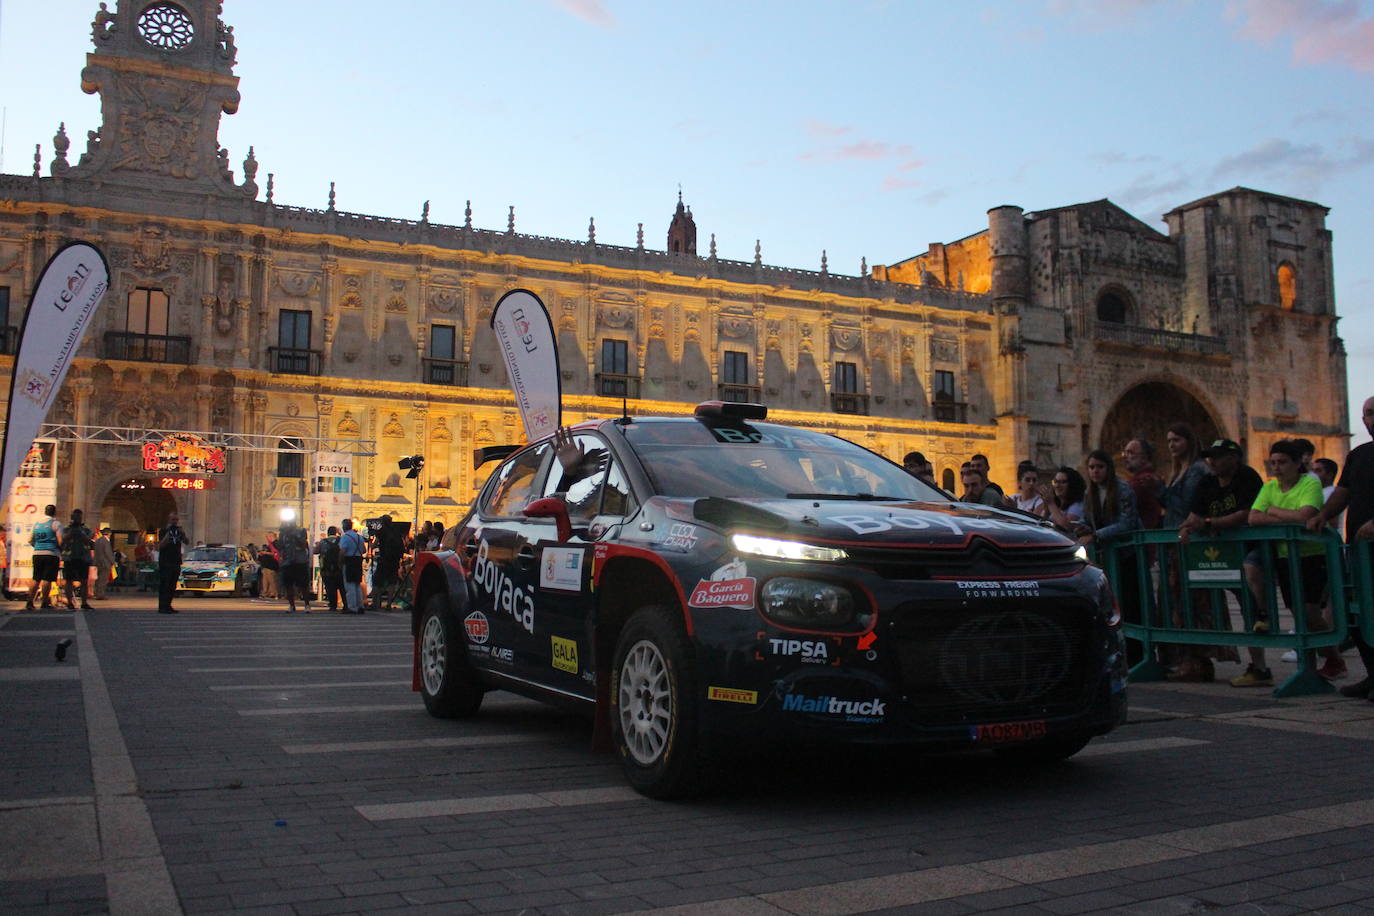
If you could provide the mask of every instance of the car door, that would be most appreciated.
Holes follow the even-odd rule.
[[[477,664],[494,671],[520,677],[543,674],[543,654],[535,637],[536,618],[535,585],[537,578],[536,556],[532,544],[552,522],[524,519],[522,509],[537,496],[552,449],[546,442],[515,454],[494,472],[480,499],[478,509],[455,541],[472,583],[469,610],[464,621],[470,655]]]
[[[573,437],[587,455],[601,454],[595,470],[575,480],[567,479],[556,464],[548,472],[543,495],[548,496],[563,492],[573,532],[569,541],[558,543],[556,531],[546,527],[534,545],[538,562],[537,605],[541,623],[538,632],[545,637],[544,662],[553,684],[562,690],[591,698],[593,692],[591,623],[595,597],[591,589],[592,554],[598,542],[614,536],[633,503],[623,470],[599,435],[580,433]]]

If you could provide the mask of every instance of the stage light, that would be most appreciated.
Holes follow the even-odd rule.
[[[407,470],[406,479],[414,479],[418,477],[421,470],[423,469],[425,460],[422,455],[415,455],[402,458],[398,463],[398,467],[403,470]]]

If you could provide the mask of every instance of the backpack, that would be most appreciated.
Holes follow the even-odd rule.
[[[82,563],[90,563],[93,543],[89,529],[83,525],[69,525],[65,530],[61,550],[64,559],[69,562]]]
[[[327,537],[321,541],[320,546],[321,570],[322,574],[335,575],[341,571],[341,554],[338,537]]]

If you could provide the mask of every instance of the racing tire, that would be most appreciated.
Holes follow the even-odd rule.
[[[420,690],[426,709],[435,718],[468,718],[474,716],[480,708],[485,691],[467,657],[464,632],[461,625],[449,609],[447,593],[435,592],[426,599],[419,627],[419,648]]]
[[[236,576],[234,589],[231,594],[231,597],[236,598],[243,597],[246,593],[244,586],[242,573],[240,572]]]
[[[1030,743],[1000,748],[996,749],[995,754],[1000,759],[1020,765],[1035,766],[1049,765],[1067,760],[1083,749],[1091,739],[1091,735],[1069,734],[1044,739]]]
[[[700,698],[688,638],[671,610],[659,606],[642,608],[632,615],[618,636],[611,679],[611,716],[612,738],[628,783],[639,793],[655,799],[683,798],[705,790],[707,771],[700,733]]]

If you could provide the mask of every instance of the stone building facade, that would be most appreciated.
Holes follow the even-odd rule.
[[[1347,449],[1345,355],[1336,330],[1330,240],[1320,205],[1238,187],[1176,208],[1163,235],[1106,200],[1033,213],[1006,205],[989,211],[985,230],[858,276],[789,269],[698,254],[695,219],[679,198],[663,250],[597,243],[532,236],[516,232],[513,211],[504,230],[414,221],[336,211],[278,205],[250,149],[237,176],[218,140],[219,117],[236,110],[235,32],[220,21],[216,0],[120,0],[113,14],[100,4],[81,88],[101,95],[103,124],[74,163],[61,127],[46,169],[38,151],[32,176],[0,175],[0,289],[13,327],[48,256],[72,237],[97,243],[112,265],[111,289],[77,358],[52,423],[59,424],[59,478],[64,499],[137,531],[175,505],[206,540],[256,540],[302,492],[300,449],[325,445],[355,452],[355,515],[457,520],[480,483],[471,448],[518,441],[522,433],[488,321],[493,304],[509,288],[530,288],[546,302],[558,333],[567,421],[621,411],[684,413],[705,399],[760,400],[779,421],[838,433],[897,461],[912,448],[924,451],[947,482],[972,452],[990,455],[995,477],[1009,484],[1018,460],[1077,464],[1087,449],[1143,433],[1157,440],[1176,418],[1244,443],[1255,466],[1273,438],[1304,434],[1337,459]],[[140,494],[138,450],[90,435],[98,427],[196,432],[230,445],[224,487],[193,494]],[[427,455],[419,493],[396,473],[400,457]]]

